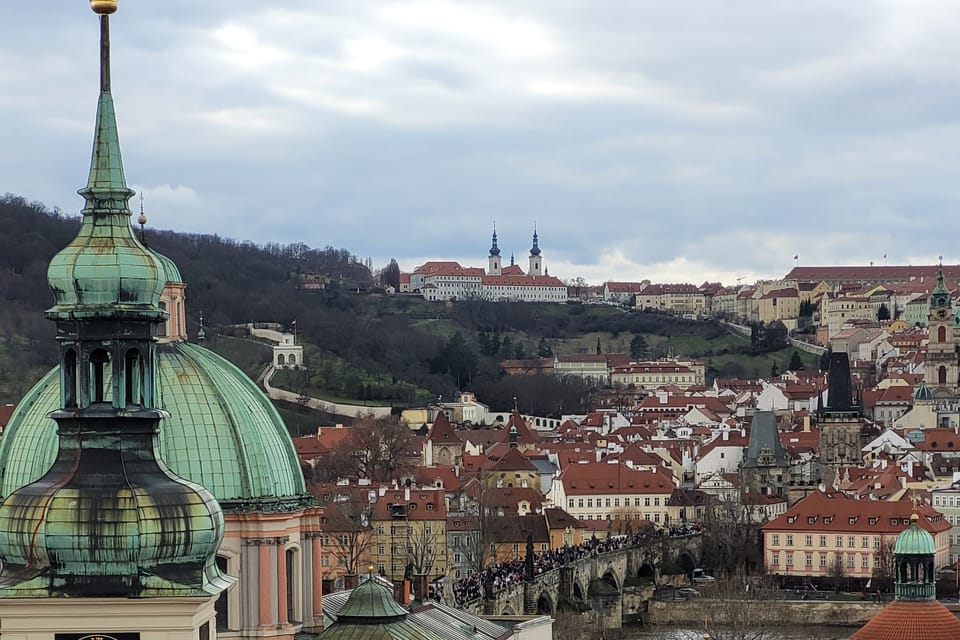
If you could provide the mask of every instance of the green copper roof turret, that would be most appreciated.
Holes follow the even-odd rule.
[[[47,318],[62,319],[104,316],[158,318],[164,317],[158,303],[166,280],[163,265],[154,254],[142,246],[131,227],[131,213],[128,203],[134,192],[126,186],[113,101],[110,90],[108,17],[101,14],[101,84],[96,120],[96,130],[87,186],[78,192],[85,200],[81,229],[75,239],[53,258],[48,268],[48,283],[55,297],[55,306],[47,311]]]
[[[931,292],[930,301],[930,309],[936,309],[944,308],[949,309],[952,307],[951,293],[945,284],[942,268],[938,272],[936,285]]]
[[[131,195],[124,178],[109,83],[108,14],[116,10],[116,0],[91,0],[101,24],[101,82],[96,134],[88,184],[81,192],[86,201],[81,228],[76,238],[51,261],[47,276],[56,300],[46,317],[56,321],[60,356],[58,409],[48,415],[56,424],[56,447],[44,448],[56,457],[42,465],[42,474],[5,496],[0,507],[0,598],[198,596],[215,596],[232,582],[218,570],[214,557],[224,537],[224,513],[211,492],[178,476],[159,458],[159,423],[169,415],[159,408],[156,332],[166,315],[159,305],[168,270],[134,235],[128,201]],[[36,408],[45,393],[30,393],[25,406]]]
[[[936,553],[936,545],[931,534],[919,526],[920,515],[914,513],[911,517],[911,525],[899,534],[894,547],[895,577],[895,592],[897,600],[932,601],[936,596],[934,560]]]

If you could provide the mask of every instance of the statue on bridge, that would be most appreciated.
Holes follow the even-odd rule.
[[[526,552],[524,566],[524,580],[528,582],[532,581],[534,576],[534,547],[532,533],[527,533]]]

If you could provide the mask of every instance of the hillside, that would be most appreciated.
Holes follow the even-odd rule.
[[[230,325],[255,321],[278,322],[289,328],[296,319],[299,340],[305,344],[306,371],[280,375],[276,385],[326,398],[396,404],[418,404],[440,395],[450,397],[459,389],[475,390],[491,404],[509,404],[516,395],[529,411],[552,413],[584,410],[592,391],[573,381],[504,378],[498,364],[501,359],[531,357],[541,353],[594,353],[599,342],[602,352],[628,352],[635,336],[645,336],[650,358],[672,353],[705,359],[713,375],[766,376],[775,362],[780,370],[786,369],[791,350],[754,356],[748,340],[729,335],[716,323],[684,320],[661,314],[630,312],[607,306],[463,302],[436,304],[418,298],[355,293],[368,287],[370,272],[348,251],[329,248],[316,250],[303,245],[259,245],[222,238],[147,229],[148,245],[175,260],[189,286],[187,294],[188,329],[194,335],[202,312],[211,346],[253,375],[267,362],[269,350],[245,348],[229,341]],[[0,358],[0,403],[15,402],[57,360],[53,326],[41,316],[52,300],[46,284],[46,267],[51,257],[75,235],[79,221],[10,195],[0,198],[0,223],[6,231],[0,239]],[[322,291],[306,291],[300,285],[304,275],[322,275],[328,286]],[[816,364],[805,354],[805,366]]]

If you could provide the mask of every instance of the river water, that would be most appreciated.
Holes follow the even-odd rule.
[[[846,627],[810,625],[800,627],[777,629],[767,631],[753,630],[742,633],[725,633],[722,629],[718,630],[713,637],[719,640],[847,640],[859,627]],[[654,630],[644,631],[630,631],[624,636],[632,640],[704,640],[704,631],[685,628],[659,628]]]

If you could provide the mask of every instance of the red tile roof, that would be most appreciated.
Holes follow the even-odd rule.
[[[675,486],[672,476],[669,471],[661,467],[656,471],[636,470],[614,463],[599,462],[569,465],[560,475],[567,496],[606,494],[671,494]]]
[[[11,404],[6,404],[4,405],[0,405],[0,432],[4,429],[9,421],[15,409],[15,405]]]
[[[605,283],[607,290],[613,293],[636,293],[641,291],[644,287],[644,283],[638,282],[623,282],[609,281]]]
[[[862,627],[851,635],[851,640],[955,640],[960,637],[960,620],[939,601],[907,601],[895,600],[889,604]]]
[[[803,266],[794,267],[785,277],[784,280],[811,281],[833,280],[870,281],[907,281],[921,277],[935,278],[940,267],[936,266]],[[943,265],[942,269],[945,276],[951,279],[960,279],[960,266]]]
[[[445,493],[439,490],[431,489],[410,489],[408,499],[405,490],[389,490],[375,502],[371,520],[390,520],[400,513],[408,520],[445,520],[447,516],[445,501]]]
[[[433,424],[429,430],[428,437],[432,442],[439,444],[453,444],[462,445],[462,442],[456,434],[444,412],[438,412]]]
[[[933,535],[951,528],[950,523],[938,512],[928,505],[915,505],[909,498],[896,501],[857,500],[838,492],[827,493],[816,491],[795,504],[783,514],[762,526],[763,531],[797,531],[843,533],[870,533],[876,535],[896,535],[910,525],[910,515],[915,511],[920,515],[919,525]]]

